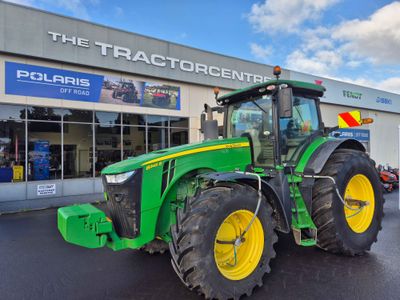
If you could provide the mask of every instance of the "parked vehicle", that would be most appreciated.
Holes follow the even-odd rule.
[[[390,166],[387,167],[387,168],[390,173],[394,175],[395,175],[396,179],[393,185],[394,189],[398,189],[399,187],[399,169],[397,168],[393,168]]]
[[[378,165],[377,169],[379,173],[380,180],[382,184],[384,191],[388,193],[392,192],[397,185],[398,188],[398,179],[397,179],[395,174],[392,173],[388,170],[382,165]]]

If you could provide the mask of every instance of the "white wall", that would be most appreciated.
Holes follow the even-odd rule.
[[[359,109],[352,107],[341,106],[323,103],[321,106],[322,119],[327,127],[332,127],[337,125],[337,114],[348,111],[356,110],[360,110],[363,118],[370,117],[374,119],[373,124],[365,125],[359,128],[370,130],[370,157],[375,160],[377,164],[381,164],[385,165],[388,164],[393,167],[398,166],[398,157],[399,153],[398,144],[398,126],[400,123],[400,114],[375,111],[364,109]]]

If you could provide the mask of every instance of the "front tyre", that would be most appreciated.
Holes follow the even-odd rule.
[[[339,149],[332,154],[322,171],[321,175],[330,176],[335,179],[338,189],[348,207],[343,205],[336,193],[332,182],[327,179],[317,179],[313,189],[313,199],[312,216],[318,231],[318,246],[330,252],[348,255],[361,255],[371,248],[372,244],[377,241],[377,236],[380,229],[383,216],[383,200],[381,184],[372,160],[363,152],[349,149]]]
[[[270,260],[276,256],[272,245],[277,241],[277,236],[274,231],[274,221],[271,215],[272,210],[267,200],[263,197],[260,209],[254,222],[240,243],[234,246],[231,242],[238,238],[245,229],[254,215],[258,197],[257,191],[248,186],[234,183],[224,183],[197,192],[195,196],[188,199],[184,209],[178,209],[177,216],[177,224],[171,228],[172,240],[170,244],[171,262],[176,272],[186,286],[200,294],[204,294],[206,298],[229,299],[236,299],[245,294],[250,295],[256,285],[262,286],[262,276],[270,271],[269,264]]]

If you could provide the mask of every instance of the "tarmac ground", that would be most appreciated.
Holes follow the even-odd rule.
[[[0,299],[203,299],[186,289],[174,272],[170,264],[169,255],[149,255],[140,251],[125,251],[115,252],[107,248],[91,250],[66,243],[58,232],[56,222],[56,209],[48,209],[0,216]],[[400,213],[398,201],[398,191],[385,195],[385,216],[382,230],[369,253],[360,257],[345,257],[327,253],[317,248],[306,248],[295,245],[292,235],[280,235],[275,248],[278,256],[271,263],[272,272],[264,277],[264,285],[254,291],[253,295],[244,299],[400,299]]]

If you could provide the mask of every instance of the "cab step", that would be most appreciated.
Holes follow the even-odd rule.
[[[293,235],[296,243],[297,245],[306,246],[304,247],[316,246],[317,244],[317,229],[315,228],[297,228],[292,226]],[[309,236],[311,237],[304,238],[304,236]]]

